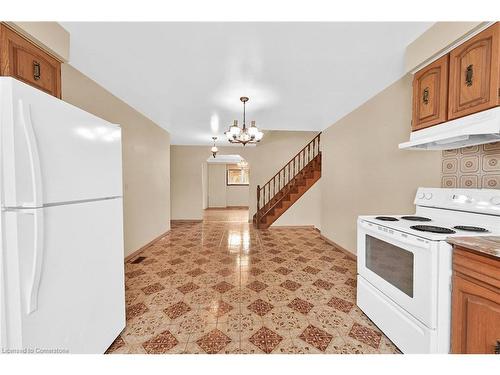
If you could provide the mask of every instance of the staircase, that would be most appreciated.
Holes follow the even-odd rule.
[[[321,166],[320,133],[300,151],[279,171],[261,188],[259,184],[257,187],[257,211],[253,218],[253,222],[256,227],[260,229],[268,228],[272,224],[308,190],[321,178]]]

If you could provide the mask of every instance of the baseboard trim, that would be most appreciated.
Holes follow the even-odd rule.
[[[267,229],[271,228],[280,229],[315,229],[317,228],[313,225],[272,225]]]
[[[126,263],[135,258],[146,249],[161,239],[171,231],[167,229],[167,231],[158,236],[140,248],[129,255],[125,257],[125,263]]]
[[[203,221],[204,220],[198,219],[174,219],[170,221],[172,222],[170,223],[199,223]]]
[[[224,210],[241,209],[249,209],[249,206],[227,206],[225,207],[208,207],[204,209],[205,211],[208,210]]]
[[[334,247],[343,252],[349,257],[354,260],[357,260],[357,256],[353,253],[344,248],[328,238],[321,234],[321,231],[320,234],[320,238]]]

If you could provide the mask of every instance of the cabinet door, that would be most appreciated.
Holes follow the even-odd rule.
[[[448,118],[451,119],[457,118],[491,108],[499,105],[499,77],[500,73],[499,46],[500,41],[499,34],[500,23],[496,23],[450,52],[450,76],[449,109]]]
[[[444,122],[447,118],[448,71],[448,55],[446,55],[416,73],[413,82],[413,109],[412,130],[417,130]]]
[[[15,78],[59,98],[61,97],[61,77],[60,62],[27,40],[3,25],[0,25],[0,75],[5,76],[11,76]]]
[[[494,291],[494,287],[485,287],[469,280],[458,275],[454,275],[453,280],[452,330],[452,353],[459,353],[494,354],[500,341],[500,294],[498,290]]]

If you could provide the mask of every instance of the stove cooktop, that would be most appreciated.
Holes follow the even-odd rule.
[[[433,212],[418,212],[413,215],[394,215],[372,216],[361,216],[362,219],[384,227],[413,235],[435,241],[443,241],[452,236],[471,236],[494,235],[500,235],[500,226],[496,225],[496,222],[489,222],[487,217],[484,221],[482,217],[467,214],[453,213],[454,214],[444,216],[440,214],[433,216]]]
[[[428,225],[416,225],[409,227],[412,229],[424,232],[438,233],[441,234],[453,234],[457,232],[453,230],[448,228],[436,226]]]
[[[433,220],[431,219],[426,217],[418,216],[401,216],[401,219],[411,221],[424,222],[428,222]]]

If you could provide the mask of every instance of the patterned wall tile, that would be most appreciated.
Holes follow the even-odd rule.
[[[500,189],[500,142],[496,142],[489,144],[465,147],[460,149],[446,150],[442,152],[442,173],[441,186],[445,188],[481,188]]]
[[[482,177],[482,187],[485,188],[496,189],[500,189],[500,175],[485,175],[483,176]]]
[[[457,181],[457,177],[455,176],[443,176],[442,179],[441,186],[445,188],[455,188],[458,186]]]
[[[457,172],[458,170],[458,158],[444,158],[442,162],[442,173],[445,174],[453,174]]]

